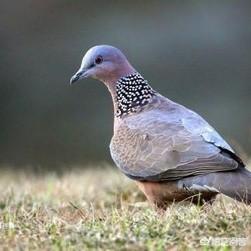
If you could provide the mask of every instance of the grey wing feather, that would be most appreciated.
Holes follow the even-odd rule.
[[[169,111],[155,110],[151,110],[138,115],[129,117],[125,122],[125,125],[120,128],[121,132],[118,131],[111,143],[111,150],[112,156],[115,162],[125,174],[132,178],[146,180],[173,180],[182,178],[188,176],[228,170],[238,169],[239,163],[228,155],[222,154],[222,148],[234,154],[232,149],[209,124],[198,115],[182,106],[176,105]],[[116,138],[120,140],[120,144],[116,144]]]
[[[189,110],[190,116],[183,119],[182,120],[185,127],[193,133],[195,133],[199,134],[203,137],[205,141],[209,143],[213,143],[215,146],[223,148],[228,150],[234,153],[234,151],[229,145],[218,133],[215,129],[211,126],[201,117],[197,114]]]

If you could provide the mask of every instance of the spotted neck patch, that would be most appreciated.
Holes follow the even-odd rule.
[[[117,81],[116,88],[116,112],[115,116],[117,117],[121,117],[123,115],[133,113],[138,111],[140,107],[144,106],[150,103],[153,97],[156,93],[151,87],[148,83],[139,73],[135,73],[121,78]]]

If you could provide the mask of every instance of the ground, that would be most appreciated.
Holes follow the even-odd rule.
[[[250,250],[251,246],[242,247],[250,244],[248,238],[251,234],[251,207],[234,201],[223,196],[219,196],[213,205],[198,206],[187,203],[172,204],[164,213],[156,212],[145,200],[144,196],[139,192],[134,182],[125,177],[116,169],[103,165],[98,167],[76,168],[67,171],[62,174],[44,173],[36,174],[32,171],[12,171],[11,167],[0,171],[0,250],[7,250],[195,250],[234,250],[239,249]],[[228,242],[229,246],[218,245]]]

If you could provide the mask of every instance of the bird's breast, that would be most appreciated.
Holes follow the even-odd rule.
[[[114,134],[111,140],[110,147],[110,151],[112,158],[117,166],[125,173],[129,173],[133,170],[141,169],[139,156],[142,151],[142,149],[147,148],[149,139],[149,135],[146,133],[139,133],[138,129],[133,129],[129,127],[124,123],[117,123],[115,127]]]

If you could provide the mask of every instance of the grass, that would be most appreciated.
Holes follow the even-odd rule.
[[[208,205],[201,207],[184,203],[172,204],[165,213],[159,214],[149,206],[144,197],[138,190],[135,184],[114,169],[104,166],[99,168],[77,169],[58,175],[50,173],[37,175],[31,172],[0,171],[0,250],[158,250],[234,250],[242,248],[242,246],[220,246],[202,245],[203,238],[246,238],[251,236],[251,207],[234,201],[223,196],[219,196],[213,205]]]

